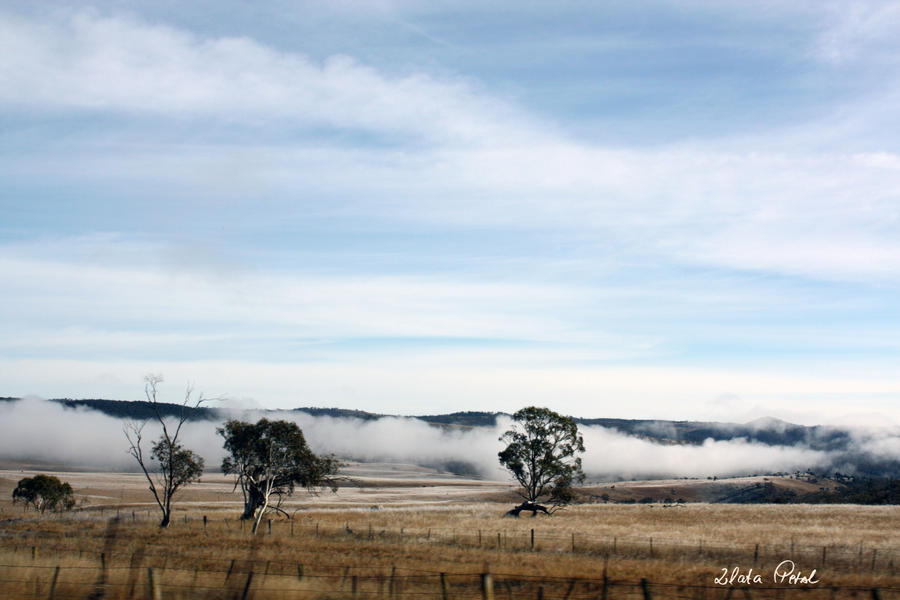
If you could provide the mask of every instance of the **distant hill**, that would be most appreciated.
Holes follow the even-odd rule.
[[[148,401],[124,401],[101,399],[72,399],[64,398],[48,400],[70,408],[77,408],[81,407],[97,411],[112,417],[140,421],[156,417],[154,410]],[[201,406],[192,410],[191,419],[200,420],[218,420],[224,416],[218,409]],[[169,403],[158,403],[160,413],[165,417],[178,417],[183,409],[181,405]],[[0,402],[12,402],[20,400],[19,398],[7,397],[0,397]]]
[[[859,451],[850,430],[838,427],[802,426],[771,418],[766,418],[743,424],[711,422],[572,417],[579,425],[603,427],[616,430],[624,434],[661,444],[682,445],[700,445],[707,440],[724,441],[742,439],[752,443],[774,446],[802,447],[825,452],[835,452],[839,459],[831,470],[849,472],[864,477],[900,477],[900,456],[876,455]],[[469,411],[444,414],[406,416],[375,413],[359,410],[319,407],[297,407],[293,411],[320,417],[369,421],[387,417],[397,417],[417,419],[440,428],[463,428],[494,427],[499,417],[511,415],[499,412]],[[148,401],[120,401],[104,399],[75,399],[63,398],[50,400],[67,407],[94,410],[118,419],[146,420],[154,417],[153,409]],[[213,405],[195,409],[192,420],[222,421],[234,415],[233,411],[224,410]],[[161,403],[159,407],[163,415],[169,417],[179,415],[182,407],[176,404]],[[0,402],[16,402],[17,398],[0,398]]]

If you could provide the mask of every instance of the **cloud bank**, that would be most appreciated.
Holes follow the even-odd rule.
[[[770,446],[741,439],[722,441],[707,440],[699,445],[667,445],[627,435],[613,429],[594,426],[581,428],[585,441],[584,469],[589,480],[729,476],[839,468],[844,473],[854,472],[849,456],[892,457],[900,450],[900,430],[870,430],[856,435],[850,452],[815,450],[799,446]],[[234,417],[252,421],[262,417],[295,421],[303,431],[312,449],[318,453],[335,453],[340,459],[411,464],[443,468],[503,481],[507,476],[497,463],[497,452],[502,448],[498,438],[510,425],[509,418],[501,417],[493,428],[441,429],[415,419],[389,417],[369,421],[351,418],[318,417],[296,412],[234,411]],[[15,402],[0,402],[0,460],[35,460],[76,468],[134,471],[137,467],[126,453],[127,447],[122,431],[123,421],[86,408],[72,409],[34,397]],[[189,422],[183,432],[184,443],[204,457],[208,470],[216,470],[223,456],[222,439],[214,432],[219,423],[204,421]],[[152,440],[159,433],[149,423],[145,439]]]

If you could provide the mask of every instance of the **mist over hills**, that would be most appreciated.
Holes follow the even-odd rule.
[[[604,427],[630,435],[666,444],[682,444],[699,445],[708,440],[722,441],[739,438],[772,446],[791,446],[802,444],[817,450],[847,450],[852,440],[851,431],[834,427],[797,425],[774,418],[763,418],[745,424],[714,422],[608,418],[586,418],[571,416],[579,425]],[[298,412],[318,417],[345,418],[371,421],[390,417],[416,419],[432,425],[467,427],[496,427],[498,417],[511,417],[509,413],[498,412],[468,411],[427,415],[395,415],[352,409],[316,407],[298,407],[287,411],[265,410],[257,412]],[[116,418],[142,420],[153,418],[154,412],[149,402],[100,399],[64,399],[48,400],[69,408],[84,407]],[[234,417],[234,410],[202,406],[194,410],[191,418],[195,420],[220,421]],[[182,410],[181,404],[159,403],[163,416],[177,416]],[[18,401],[18,398],[4,397],[0,401]]]
[[[769,417],[742,424],[734,423],[574,417],[586,439],[585,471],[596,480],[647,478],[728,476],[806,472],[830,476],[879,477],[900,477],[900,432],[895,428],[880,429],[797,425]],[[197,446],[211,465],[221,456],[221,438],[215,435],[215,426],[227,419],[287,418],[298,422],[317,451],[329,452],[347,460],[409,462],[464,474],[492,477],[503,476],[496,465],[497,437],[508,426],[511,415],[499,412],[457,412],[446,414],[400,416],[337,408],[301,407],[290,410],[240,410],[206,405],[195,410],[191,418]],[[40,455],[57,461],[72,456],[86,456],[83,464],[93,464],[116,454],[100,447],[115,448],[121,428],[115,421],[153,419],[153,410],[149,402],[100,399],[34,399],[0,398],[0,411],[21,423],[17,430],[35,429],[29,436],[22,432],[22,442],[0,444],[0,459]],[[36,420],[59,428],[43,445],[32,439],[44,434]],[[162,403],[158,406],[165,417],[179,415],[182,406]],[[81,429],[98,431],[87,440],[69,426],[79,419],[85,423]],[[127,468],[128,462],[118,457],[114,467]]]

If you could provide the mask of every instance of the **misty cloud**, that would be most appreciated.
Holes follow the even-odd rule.
[[[754,443],[742,438],[704,441],[701,445],[663,444],[602,427],[581,427],[585,442],[584,469],[589,480],[685,477],[721,477],[815,469],[854,473],[854,465],[889,460],[900,453],[900,432],[896,429],[870,429],[852,433],[850,448],[838,450],[816,450],[802,445],[783,446]],[[230,417],[252,421],[262,418],[292,420],[301,427],[312,449],[318,453],[333,453],[346,460],[410,463],[440,468],[449,465],[465,465],[473,472],[490,479],[507,478],[497,461],[500,435],[510,426],[509,417],[499,417],[496,427],[443,429],[413,418],[389,417],[373,420],[313,416],[305,413],[281,411],[229,410]],[[123,421],[89,409],[67,407],[34,397],[0,404],[0,459],[11,461],[40,460],[55,465],[103,470],[135,470],[123,432]],[[199,421],[189,422],[183,431],[183,443],[205,458],[208,471],[217,469],[223,456],[222,439],[215,433],[221,422]],[[154,440],[160,433],[153,423],[146,424],[145,440]]]

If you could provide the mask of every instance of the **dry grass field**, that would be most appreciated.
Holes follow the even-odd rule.
[[[443,476],[415,468],[370,465],[349,467],[347,485],[336,494],[296,494],[287,507],[294,518],[273,517],[255,537],[238,521],[239,499],[228,479],[213,475],[183,492],[171,527],[160,532],[142,478],[129,474],[58,473],[73,485],[81,505],[71,514],[38,516],[8,502],[16,481],[32,472],[0,471],[0,598],[485,598],[830,598],[900,598],[900,507],[687,504],[683,506],[603,504],[579,504],[549,517],[499,518],[510,506],[508,485]],[[815,569],[815,584],[772,581],[774,568],[787,559],[807,576]],[[714,579],[737,568],[741,574],[759,575],[762,582],[719,586]],[[630,485],[617,483],[616,490],[624,494]],[[642,494],[649,483],[635,483]]]

